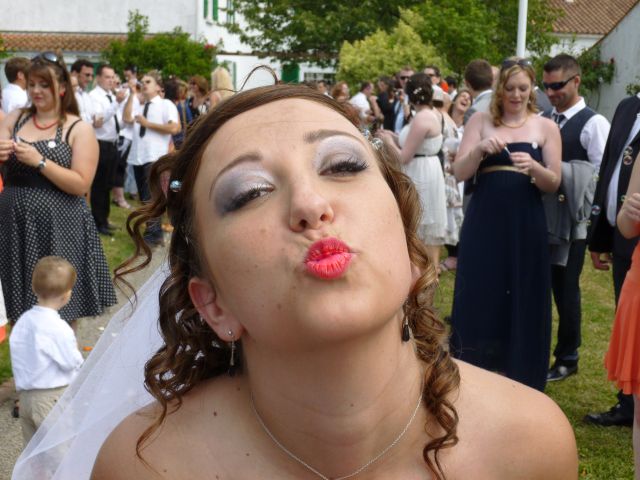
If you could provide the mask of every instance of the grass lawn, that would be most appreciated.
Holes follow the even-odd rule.
[[[603,364],[603,356],[608,346],[609,336],[614,316],[614,298],[611,272],[599,272],[593,269],[588,253],[581,278],[583,315],[582,326],[582,346],[580,350],[580,372],[564,381],[547,384],[546,393],[556,401],[567,416],[573,427],[576,435],[580,460],[580,479],[599,480],[633,480],[632,429],[627,427],[599,427],[583,424],[582,419],[586,413],[607,410],[616,402],[616,389],[607,379]],[[450,315],[454,281],[454,274],[445,271],[442,276],[436,303],[441,316]],[[554,309],[554,322],[552,340],[552,349],[555,343],[557,324],[557,315]],[[542,430],[546,425],[539,425]]]
[[[587,412],[606,410],[614,404],[616,390],[606,379],[602,358],[607,347],[614,311],[613,291],[610,273],[596,272],[587,257],[581,280],[583,312],[583,334],[579,374],[571,377],[565,381],[551,384],[547,388],[547,393],[558,403],[569,419],[575,431],[580,455],[580,478],[592,480],[621,480],[633,478],[633,469],[631,428],[615,427],[604,428],[586,425],[581,420]],[[112,238],[101,237],[111,271],[132,253],[133,245],[123,227]],[[450,311],[454,279],[453,273],[445,272],[435,301],[441,316],[449,315]],[[0,345],[0,383],[11,376],[7,341]],[[128,212],[114,206],[110,218],[111,222],[123,226]],[[556,320],[554,311],[554,332],[556,327]],[[543,430],[546,425],[539,425]]]

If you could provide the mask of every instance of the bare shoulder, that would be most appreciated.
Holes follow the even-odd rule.
[[[532,119],[535,123],[538,126],[546,132],[553,131],[559,131],[558,125],[552,120],[548,118],[544,117],[540,115],[532,115]]]
[[[242,385],[228,381],[208,380],[197,386],[185,395],[181,406],[177,409],[170,406],[164,422],[143,441],[137,455],[137,443],[154,423],[161,412],[160,404],[154,403],[126,417],[112,432],[101,447],[92,471],[91,480],[156,480],[198,478],[199,473],[224,466],[226,456],[239,444],[228,432],[237,430],[236,426],[242,422],[237,415],[238,398],[242,397]]]
[[[473,127],[478,128],[486,124],[492,124],[492,118],[489,112],[479,111],[475,111],[470,117],[465,128],[469,127]]]
[[[433,109],[425,108],[415,114],[413,121],[417,121],[424,125],[437,124],[439,125],[440,120],[438,116]]]
[[[22,109],[15,109],[4,117],[0,122],[0,128],[1,128],[10,132],[12,131],[18,119],[23,113]]]
[[[65,130],[71,129],[69,136],[69,141],[72,145],[74,143],[75,139],[79,138],[88,139],[95,139],[95,132],[93,127],[89,124],[83,120],[78,121],[79,117],[72,115],[68,115],[67,120],[65,123]]]
[[[578,474],[578,459],[574,433],[566,417],[555,402],[544,394],[512,380],[458,361],[461,375],[460,391],[457,406],[460,417],[459,435],[463,443],[465,436],[478,448],[482,449],[482,456],[491,464],[492,478],[503,478],[563,480],[576,479]]]
[[[161,478],[136,455],[136,445],[138,440],[151,425],[161,409],[155,403],[135,412],[127,417],[112,431],[103,444],[96,459],[91,476],[91,480],[99,480],[108,479],[113,480],[138,479],[143,480],[148,479]]]

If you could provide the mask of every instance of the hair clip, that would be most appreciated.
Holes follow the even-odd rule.
[[[373,138],[370,142],[372,146],[375,150],[379,150],[383,147],[384,143],[383,140],[377,137],[375,138]]]
[[[369,129],[363,128],[361,131],[366,140],[371,144],[374,149],[379,150],[383,146],[383,142],[380,138],[374,137],[371,133]]]
[[[420,94],[418,93],[422,93],[423,90],[422,87],[418,87],[414,89],[412,93],[415,95]]]
[[[182,182],[179,180],[172,180],[170,183],[169,187],[172,192],[176,192],[176,193],[180,191],[182,186]]]

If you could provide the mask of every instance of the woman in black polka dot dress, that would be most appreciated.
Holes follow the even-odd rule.
[[[77,269],[78,277],[70,303],[59,312],[65,320],[72,321],[80,317],[100,314],[104,308],[116,303],[115,291],[94,222],[83,195],[88,191],[96,171],[98,150],[93,128],[78,118],[78,109],[70,83],[69,75],[61,59],[51,52],[47,52],[33,59],[28,75],[28,91],[33,105],[26,110],[17,110],[9,114],[0,125],[0,162],[5,162],[5,189],[0,195],[0,276],[8,317],[13,322],[36,301],[31,289],[31,276],[33,268],[39,258],[49,255],[57,255],[67,259]]]

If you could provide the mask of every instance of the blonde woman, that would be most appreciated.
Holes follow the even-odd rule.
[[[490,113],[476,112],[467,124],[453,167],[458,182],[477,178],[473,196],[466,212],[460,235],[457,270],[452,317],[452,346],[458,357],[481,367],[498,372],[540,390],[545,388],[549,358],[551,321],[550,274],[546,221],[540,193],[556,191],[560,183],[561,144],[559,130],[555,123],[537,115],[534,89],[535,73],[528,59],[506,59],[501,68],[496,92],[493,96]]]
[[[233,82],[229,71],[223,67],[216,67],[211,74],[211,89],[209,95],[210,108],[212,108],[224,99],[234,94]]]

